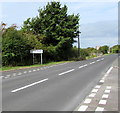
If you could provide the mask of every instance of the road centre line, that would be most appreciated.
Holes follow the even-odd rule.
[[[81,66],[78,68],[83,68],[85,66]]]
[[[37,82],[35,82],[31,84],[24,86],[20,88],[18,88],[14,90],[10,91],[13,93],[27,88],[38,84],[44,82],[48,80],[48,78],[41,80]]]
[[[73,71],[76,69],[72,69],[70,70],[69,70],[59,74],[57,75],[62,75]]]

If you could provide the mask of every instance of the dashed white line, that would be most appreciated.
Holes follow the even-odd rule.
[[[86,64],[82,66],[84,66],[85,67],[89,65],[87,64]]]
[[[16,73],[13,73],[13,76],[16,76]]]
[[[107,94],[103,94],[102,98],[108,98],[109,95]]]
[[[101,100],[100,99],[99,104],[104,104],[105,105],[107,101],[108,100]]]
[[[104,111],[104,108],[102,107],[97,107],[95,111]]]
[[[80,111],[87,111],[85,110],[89,107],[85,105],[84,105],[80,106],[81,107],[77,110]]]
[[[106,89],[111,89],[112,87],[111,86],[107,86]]]
[[[100,80],[99,82],[104,83],[104,80]]]
[[[33,71],[29,70],[29,73]]]
[[[95,89],[96,88],[100,88],[101,86],[100,85],[96,85]]]
[[[97,60],[97,61],[101,61],[99,60],[101,59]]]
[[[91,102],[91,99],[85,99],[84,103],[88,104],[89,103]]]
[[[10,77],[12,75],[7,75],[5,76]]]
[[[62,75],[73,71],[76,69],[73,69],[69,70],[65,72],[59,74],[57,75]]]
[[[41,69],[38,68],[37,70],[39,71]]]
[[[96,62],[92,62],[89,64],[94,64]]]
[[[85,66],[81,66],[78,68],[83,68]]]
[[[27,71],[24,71],[24,73],[27,73]]]
[[[21,75],[23,73],[18,73],[18,75]]]
[[[110,90],[107,90],[107,89],[103,92],[106,93],[110,93]]]
[[[35,71],[37,70],[32,70]]]
[[[13,91],[13,93],[27,88],[38,84],[44,82],[48,80],[48,78],[41,80],[37,82],[35,82],[33,83],[22,87],[11,91],[12,93]]]
[[[92,93],[88,96],[91,97],[95,97],[96,93]]]
[[[98,93],[98,89],[93,89],[92,92],[96,93],[97,91]]]

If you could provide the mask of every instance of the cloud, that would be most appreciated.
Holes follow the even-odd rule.
[[[81,32],[80,36],[81,42],[81,47],[94,47],[98,45],[106,45],[106,44],[110,46],[111,46],[118,43],[118,28],[117,21],[113,20],[115,21],[100,21],[95,23],[85,24],[81,26]]]

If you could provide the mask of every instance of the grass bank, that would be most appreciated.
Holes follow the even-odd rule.
[[[30,68],[35,67],[39,67],[52,65],[57,64],[69,62],[72,62],[70,61],[61,61],[59,62],[52,62],[44,64],[40,65],[42,64],[38,64],[26,66],[2,66],[4,67],[0,68],[0,71],[7,71],[19,69]]]

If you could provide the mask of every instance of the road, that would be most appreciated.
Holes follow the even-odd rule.
[[[72,111],[77,107],[79,103],[83,101],[84,98],[88,95],[91,90],[97,83],[102,77],[112,64],[118,56],[118,55],[114,54],[113,55],[109,55],[97,58],[87,60],[83,61],[74,62],[66,63],[50,66],[45,67],[33,68],[21,70],[6,72],[3,73],[2,90],[2,110],[5,111]]]

